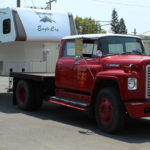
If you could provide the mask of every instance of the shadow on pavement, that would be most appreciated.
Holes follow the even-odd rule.
[[[9,114],[16,113],[23,113],[23,114],[31,116],[36,117],[43,120],[51,120],[66,124],[72,125],[73,126],[80,127],[79,134],[84,134],[85,136],[89,136],[93,134],[98,134],[102,136],[129,143],[141,143],[150,142],[150,120],[146,119],[129,119],[127,122],[124,130],[118,134],[107,134],[97,129],[96,122],[97,121],[89,119],[86,113],[76,110],[61,106],[52,104],[45,102],[40,110],[34,112],[30,111],[24,111],[20,110],[17,106],[13,106],[11,101],[12,99],[12,94],[10,93],[0,93],[0,112]]]

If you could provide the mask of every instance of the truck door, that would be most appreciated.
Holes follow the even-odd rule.
[[[75,40],[70,40],[72,41],[66,41],[63,52],[62,57],[59,58],[57,62],[56,69],[56,87],[62,88],[65,89],[69,89],[77,91],[88,92],[92,89],[92,86],[95,75],[100,67],[98,59],[96,57],[97,45],[97,41],[95,40],[84,40],[83,43],[83,52],[84,60],[83,58],[78,61],[75,61]]]
[[[74,67],[74,74],[77,76],[74,79],[74,88],[79,91],[87,92],[89,93],[91,91],[93,83],[94,83],[94,79],[97,72],[99,71],[100,67],[98,59],[96,58],[97,46],[97,40],[89,39],[85,39],[83,40],[82,53],[83,57],[82,58],[80,61],[76,61]]]
[[[98,59],[96,58],[97,44],[97,40],[89,40],[89,39],[83,41],[83,54],[84,60],[83,58],[78,61],[75,61],[75,40],[67,41],[65,42],[62,56],[58,59],[56,67],[56,87],[58,87],[64,89],[70,89],[76,91],[88,92],[89,93],[91,91],[93,83],[94,83],[94,78],[97,72],[101,69]]]

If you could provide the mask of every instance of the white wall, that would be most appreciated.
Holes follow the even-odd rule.
[[[2,75],[8,75],[9,73],[10,68],[12,68],[14,72],[22,72],[22,68],[25,68],[25,71],[28,72],[54,72],[55,70],[55,65],[59,52],[59,42],[13,42],[11,43],[6,43],[0,44],[0,65],[4,65],[0,68],[2,68],[2,72],[0,69]],[[47,58],[48,58],[46,62],[46,60],[43,60],[43,51],[48,51]]]

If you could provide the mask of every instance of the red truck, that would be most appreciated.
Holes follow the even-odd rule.
[[[121,130],[127,117],[136,118],[150,116],[150,58],[147,54],[140,38],[133,36],[121,35],[94,34],[96,35],[79,35],[66,37],[62,39],[61,43],[59,56],[57,61],[55,74],[49,73],[11,73],[13,80],[13,104],[17,104],[21,109],[26,110],[36,109],[39,108],[44,100],[57,104],[88,112],[89,116],[94,116],[100,129],[106,132],[113,133]]]

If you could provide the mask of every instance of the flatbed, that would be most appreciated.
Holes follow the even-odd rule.
[[[16,99],[16,90],[18,89],[17,87],[17,83],[20,81],[22,88],[25,84],[26,86],[26,90],[28,91],[28,96],[30,97],[31,95],[32,99],[38,99],[39,105],[39,107],[42,101],[41,95],[42,96],[44,93],[45,97],[42,97],[46,100],[47,99],[47,95],[54,95],[55,90],[54,92],[55,86],[54,87],[55,79],[55,74],[53,73],[48,73],[32,72],[19,72],[21,73],[16,72],[12,72],[11,74],[10,72],[10,77],[13,77],[13,104],[17,104]],[[31,92],[35,91],[35,93],[30,95],[29,93]],[[27,90],[28,89],[29,87],[29,90]]]
[[[12,72],[10,75],[10,77],[13,77],[18,78],[31,80],[38,81],[51,81],[55,79],[55,73],[43,73],[31,72],[33,73],[29,72],[22,72],[20,73],[16,72]]]

